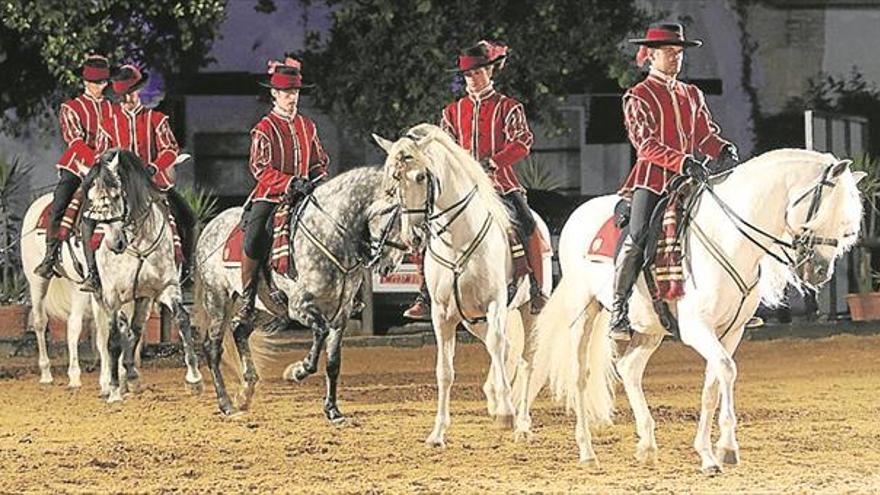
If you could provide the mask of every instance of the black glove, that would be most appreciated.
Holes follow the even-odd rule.
[[[307,196],[311,194],[315,187],[312,182],[305,178],[297,177],[291,183],[289,187],[289,191],[294,195],[298,195]]]
[[[713,173],[723,172],[734,168],[739,165],[739,159],[736,147],[732,144],[728,144],[722,148],[717,159],[713,161],[710,170]]]
[[[682,169],[682,174],[691,178],[698,182],[706,182],[709,174],[707,170],[701,162],[699,162],[690,156],[686,156],[683,162]]]
[[[149,164],[146,168],[148,175],[151,177],[155,176],[159,171],[157,167],[153,164]]]
[[[482,158],[484,159],[480,160],[480,164],[486,173],[488,173],[496,169],[490,158]]]

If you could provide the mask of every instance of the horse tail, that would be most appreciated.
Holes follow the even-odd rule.
[[[527,400],[532,403],[544,385],[548,382],[556,400],[565,399],[567,408],[572,410],[577,389],[585,386],[587,411],[591,421],[601,424],[610,423],[613,410],[614,396],[614,359],[612,343],[603,327],[603,318],[597,318],[601,312],[598,301],[591,292],[583,277],[563,276],[558,286],[537,319],[535,325],[535,355]],[[580,370],[578,361],[581,356],[586,356],[584,369]]]

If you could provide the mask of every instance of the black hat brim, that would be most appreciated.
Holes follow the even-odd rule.
[[[467,70],[473,70],[485,67],[499,64],[505,61],[508,55],[503,55],[493,60],[485,62],[477,65]],[[453,68],[445,69],[447,72],[458,73],[463,73],[467,71],[463,70],[457,67]]]
[[[121,97],[143,88],[147,83],[149,78],[149,74],[145,72],[142,72],[142,77],[140,81],[126,90],[126,91],[122,93],[118,93],[112,90],[112,84],[110,85],[112,94],[117,97]]]
[[[656,48],[662,46],[682,46],[686,48],[694,47],[698,47],[703,44],[702,40],[660,40],[638,39],[629,39],[628,42],[638,45],[645,46],[651,48]]]
[[[272,86],[269,82],[263,81],[259,81],[258,84],[263,87],[271,89],[275,89],[283,91],[294,89],[311,89],[317,86],[314,84],[303,84],[297,87],[281,88]]]

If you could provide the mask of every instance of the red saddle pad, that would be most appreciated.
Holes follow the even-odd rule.
[[[231,264],[236,265],[241,263],[242,259],[242,250],[243,246],[244,232],[239,223],[229,234],[225,242],[223,253],[223,262],[226,264]]]
[[[617,245],[623,232],[616,226],[614,214],[605,222],[587,246],[587,257],[614,259]]]

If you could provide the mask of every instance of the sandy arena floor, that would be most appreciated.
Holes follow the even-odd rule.
[[[321,415],[322,374],[299,386],[277,380],[283,365],[265,376],[252,411],[235,421],[219,417],[209,377],[204,395],[194,397],[183,389],[183,369],[147,367],[142,373],[147,390],[119,405],[108,405],[97,399],[97,375],[83,374],[83,390],[68,391],[64,373],[56,373],[56,386],[40,387],[35,372],[16,379],[0,381],[0,493],[43,492],[203,492],[226,493],[312,492],[335,493],[394,492],[494,493],[527,492],[874,492],[880,491],[880,358],[880,337],[841,336],[829,339],[745,342],[738,353],[737,405],[742,464],[713,479],[698,473],[699,460],[691,445],[696,426],[703,366],[696,353],[677,344],[665,344],[655,355],[647,373],[646,390],[657,425],[660,460],[656,466],[641,466],[632,457],[636,443],[631,414],[621,392],[616,425],[594,440],[602,469],[579,467],[573,435],[573,418],[543,397],[534,410],[535,437],[528,443],[514,443],[510,432],[498,430],[487,416],[480,388],[487,369],[487,354],[477,345],[459,346],[452,406],[453,421],[446,450],[430,448],[422,444],[432,425],[435,407],[434,349],[353,348],[345,349],[340,404],[350,420],[347,427],[331,427]],[[285,355],[284,363],[300,356]]]

